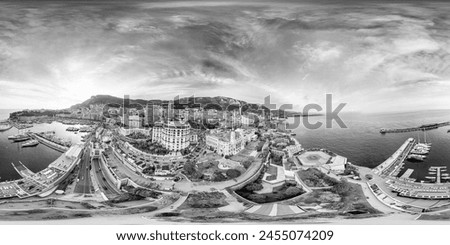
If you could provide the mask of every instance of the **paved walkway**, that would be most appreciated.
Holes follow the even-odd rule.
[[[180,198],[169,206],[163,208],[156,211],[152,212],[152,216],[153,215],[158,213],[171,212],[175,210],[185,202],[188,196],[187,195],[185,196],[180,196]]]
[[[293,215],[298,214],[306,212],[305,211],[296,206],[290,205],[286,205],[274,203],[270,203],[272,204],[266,204],[256,205],[246,210],[245,212],[248,213],[274,217],[277,216],[282,216]]]

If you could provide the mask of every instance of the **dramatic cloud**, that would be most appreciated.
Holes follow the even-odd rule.
[[[450,21],[448,4],[436,2],[420,2],[384,3],[351,1],[347,3],[281,2],[275,3],[255,1],[242,2],[212,1],[154,2],[139,1],[111,2],[38,1],[34,2],[0,3],[0,108],[63,108],[82,101],[95,94],[130,95],[136,98],[171,98],[176,95],[216,96],[221,95],[260,103],[267,94],[277,103],[293,103],[298,110],[307,103],[324,103],[325,93],[333,93],[337,102],[348,102],[348,110],[371,111],[450,108]]]

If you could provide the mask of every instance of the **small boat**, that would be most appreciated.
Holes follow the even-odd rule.
[[[450,133],[450,130],[448,130],[447,133]]]
[[[13,140],[15,142],[19,142],[24,141],[29,139],[29,136],[21,134],[16,135],[8,136],[9,141],[10,140]]]
[[[24,135],[24,136],[17,138],[13,139],[13,142],[21,142],[29,140],[31,138],[28,136]]]
[[[38,145],[40,143],[36,140],[30,140],[22,144],[22,147],[33,147]]]

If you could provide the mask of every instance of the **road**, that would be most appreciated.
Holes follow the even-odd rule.
[[[90,165],[91,167],[90,158],[90,152],[89,148],[85,148],[83,156],[80,162],[79,172],[77,177],[78,181],[75,187],[74,193],[88,194],[92,194],[92,186],[90,176]]]
[[[107,180],[105,179],[108,177],[104,176],[103,170],[100,168],[100,164],[98,159],[94,159],[92,162],[93,169],[96,175],[96,179],[100,189],[105,195],[110,195],[108,196],[120,194],[116,188],[109,184]]]
[[[257,161],[251,165],[249,169],[240,176],[234,179],[229,180],[221,182],[194,182],[182,181],[175,183],[174,190],[185,191],[183,192],[199,191],[199,192],[215,190],[223,190],[229,187],[231,187],[246,181],[251,178],[255,175],[260,174],[259,170],[262,164],[263,164],[263,160]]]

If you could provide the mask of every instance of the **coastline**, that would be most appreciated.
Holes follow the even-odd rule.
[[[35,220],[13,221],[0,221],[0,225],[37,225],[41,224],[50,225],[65,225],[69,224],[74,225],[185,225],[189,224],[202,225],[261,225],[261,220],[256,221],[236,220],[236,222],[228,222],[224,223],[220,222],[192,222],[186,219],[184,222],[150,218],[144,214],[134,214],[132,215],[113,215],[97,216],[84,218],[51,220]],[[325,218],[292,220],[288,221],[263,221],[268,224],[291,224],[314,225],[318,224],[337,225],[378,225],[382,224],[401,225],[415,225],[436,224],[436,221],[416,220],[419,215],[414,215],[402,213],[397,213],[379,217],[355,219],[331,218],[329,219]],[[448,224],[449,221],[440,221]]]

